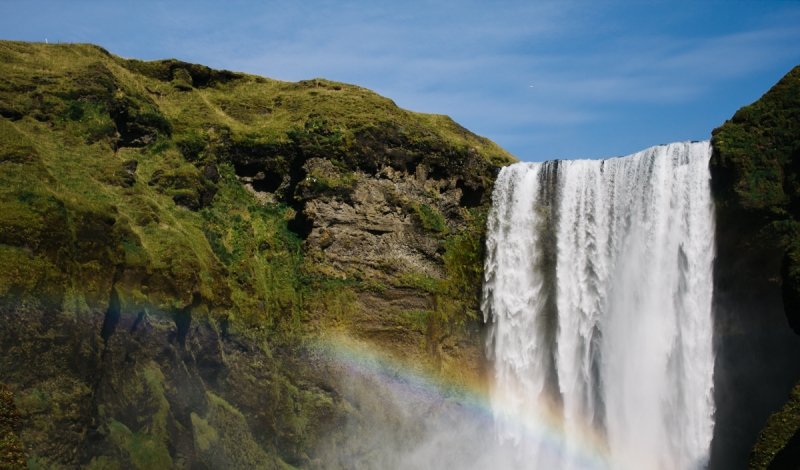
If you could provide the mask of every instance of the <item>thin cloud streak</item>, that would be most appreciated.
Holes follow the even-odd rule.
[[[476,1],[391,3],[310,1],[299,4],[287,1],[217,3],[203,2],[143,2],[136,5],[87,2],[35,2],[7,5],[8,16],[0,21],[3,30],[52,37],[51,29],[63,40],[97,42],[116,54],[146,59],[174,57],[215,67],[249,72],[290,81],[319,77],[361,85],[391,98],[401,106],[418,111],[447,114],[477,133],[488,136],[523,158],[548,152],[559,158],[572,154],[577,145],[612,154],[638,149],[673,138],[680,140],[702,138],[734,110],[760,94],[800,58],[799,6],[795,3],[707,2],[677,6],[663,2],[496,2],[490,6]],[[721,15],[722,21],[705,20]]]

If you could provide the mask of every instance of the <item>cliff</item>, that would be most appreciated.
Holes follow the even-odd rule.
[[[740,468],[759,428],[764,426],[750,455],[750,469],[796,468],[800,463],[798,440],[800,421],[798,413],[796,387],[789,403],[779,411],[794,383],[800,378],[800,340],[789,328],[800,334],[800,146],[800,67],[795,67],[758,101],[737,111],[732,118],[712,132],[713,155],[711,161],[712,180],[717,216],[717,257],[715,265],[715,308],[718,338],[715,391],[718,413],[712,460],[720,468]]]
[[[331,341],[353,344],[450,385],[444,395],[456,397],[470,383],[485,383],[478,308],[485,216],[497,167],[517,160],[508,153],[443,116],[409,112],[363,88],[319,79],[289,83],[172,60],[148,62],[119,58],[96,46],[0,42],[0,357],[0,379],[13,393],[23,424],[14,428],[31,468],[256,468],[323,467],[344,458],[370,465],[358,437],[369,439],[371,415],[377,408],[350,391],[361,380],[325,354]],[[394,412],[389,404],[379,411],[390,418]]]

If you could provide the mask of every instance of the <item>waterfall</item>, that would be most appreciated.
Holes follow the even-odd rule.
[[[710,193],[709,142],[686,142],[654,147],[629,156],[598,161],[562,161],[516,164],[502,169],[496,181],[488,224],[483,309],[485,321],[491,325],[486,350],[494,365],[491,399],[499,441],[515,449],[520,467],[543,470],[608,468],[626,470],[691,470],[705,468],[714,424],[712,322],[713,206]]]

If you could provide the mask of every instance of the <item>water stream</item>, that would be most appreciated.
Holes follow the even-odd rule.
[[[543,470],[605,468],[625,470],[698,470],[707,464],[713,429],[712,268],[714,253],[713,213],[708,165],[710,146],[707,141],[657,146],[626,157],[608,159],[520,163],[504,168],[496,181],[488,226],[483,309],[485,319],[491,326],[487,347],[495,368],[491,399],[497,437],[503,448],[512,448],[520,467]]]

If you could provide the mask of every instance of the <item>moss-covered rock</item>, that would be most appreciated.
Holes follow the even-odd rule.
[[[9,388],[0,383],[0,469],[7,470],[21,470],[27,468],[27,454],[23,445],[19,438],[22,423],[21,414],[17,408],[13,398],[13,394]]]
[[[348,385],[341,368],[310,345],[331,333],[360,339],[411,367],[461,384],[482,381],[483,357],[476,312],[481,269],[483,224],[496,167],[516,160],[495,144],[464,129],[447,117],[409,112],[363,88],[319,79],[289,83],[172,60],[145,62],[119,58],[94,45],[50,45],[0,41],[0,357],[0,376],[16,394],[24,426],[17,436],[30,451],[30,468],[268,468],[319,467],[340,450],[356,456],[369,429],[342,423],[366,419],[342,389]]]
[[[759,436],[750,456],[750,470],[778,470],[796,468],[800,465],[800,383],[792,391],[788,401],[781,411],[771,416]]]

